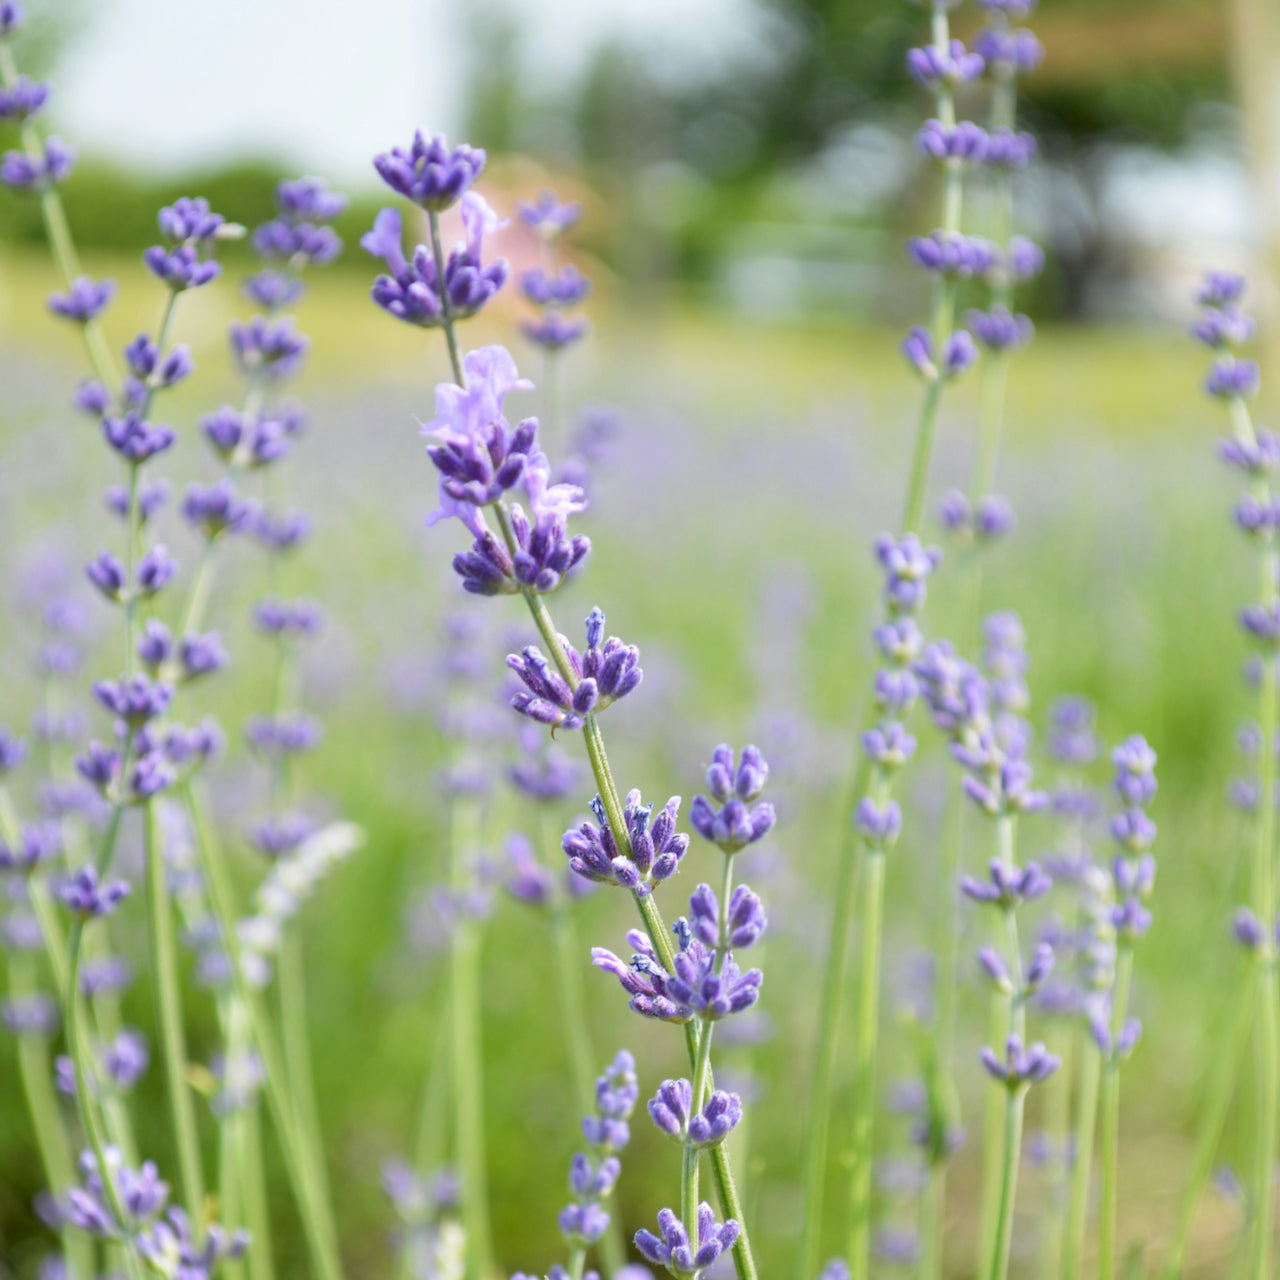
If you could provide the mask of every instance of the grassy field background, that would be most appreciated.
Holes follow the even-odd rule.
[[[785,1275],[799,1226],[798,1170],[832,870],[871,657],[866,633],[878,611],[870,538],[897,522],[917,397],[887,326],[751,324],[688,299],[625,300],[606,289],[591,309],[597,332],[568,362],[563,402],[616,404],[624,425],[585,521],[596,547],[587,571],[553,600],[553,614],[572,638],[597,601],[617,633],[641,646],[646,684],[604,721],[620,784],[655,800],[696,794],[712,746],[755,738],[775,761],[780,822],[756,873],[772,919],[763,1003],[775,1034],[753,1053],[763,1095],[751,1114],[747,1188],[768,1276]],[[1226,803],[1236,725],[1250,707],[1234,614],[1253,589],[1253,557],[1230,525],[1236,486],[1213,457],[1220,416],[1197,392],[1203,360],[1179,329],[1048,328],[1014,366],[999,486],[1019,512],[1018,533],[987,558],[983,608],[1017,608],[1029,633],[1035,721],[1062,691],[1096,697],[1106,742],[1143,731],[1161,753],[1156,924],[1139,954],[1136,998],[1147,1032],[1124,1077],[1121,1238],[1154,1261],[1167,1237],[1220,1016],[1243,963],[1229,939],[1230,910],[1244,897],[1244,822]],[[329,626],[308,657],[306,689],[328,732],[304,773],[317,810],[347,816],[367,829],[368,844],[304,914],[318,1085],[350,1274],[387,1275],[390,1217],[377,1187],[380,1160],[408,1146],[427,1060],[440,1046],[441,963],[405,944],[406,912],[419,890],[444,874],[449,811],[435,779],[450,750],[434,725],[442,616],[457,609],[483,616],[496,700],[504,654],[525,623],[514,600],[466,601],[447,571],[460,531],[422,528],[436,485],[417,435],[442,368],[441,341],[386,319],[366,299],[368,276],[349,265],[317,280],[299,315],[315,346],[299,388],[312,425],[281,475],[292,500],[315,518],[316,540],[288,565],[289,587],[323,602]],[[39,259],[0,261],[0,527],[7,583],[2,723],[22,724],[38,693],[24,665],[33,632],[20,607],[22,570],[36,556],[62,556],[77,581],[84,560],[119,536],[96,495],[115,474],[92,428],[65,407],[82,364],[74,333],[47,318],[40,300],[53,281]],[[555,1217],[576,1132],[545,921],[499,894],[485,937],[485,1091],[497,1251],[506,1270],[542,1268],[558,1256]],[[888,1044],[905,1072],[908,1035],[895,1021],[896,998],[939,905],[937,837],[954,779],[921,717],[922,753],[907,777],[908,824],[889,866]],[[266,651],[245,620],[265,581],[262,557],[235,546],[211,604],[235,657],[232,671],[199,696],[230,730],[233,746],[214,795],[233,832],[255,797],[237,725],[267,698]],[[181,441],[159,470],[178,485],[214,473],[195,422],[236,391],[223,336],[239,298],[225,287],[183,301],[177,332],[196,349],[197,373],[167,404]],[[8,1039],[0,1053],[0,1256],[24,1276],[51,1242],[29,1212],[39,1175]],[[623,1044],[636,1051],[645,1090],[680,1067],[679,1036],[629,1015],[613,982],[592,973],[586,981],[600,1063]],[[618,1203],[629,1234],[677,1195],[677,1161],[644,1120],[625,1161]],[[976,412],[976,378],[948,398],[932,492],[966,480]],[[110,329],[118,346],[156,318],[157,293],[131,260],[90,263],[122,282]],[[1193,1259],[1202,1276],[1223,1276],[1235,1208],[1210,1194],[1199,1217]],[[978,1156],[974,1137],[958,1160],[950,1248],[957,1276],[969,1266]],[[601,893],[582,905],[582,941],[622,949],[632,915],[619,896]],[[972,980],[960,1080],[972,1135],[984,1086],[976,1062],[982,994]],[[831,1141],[830,1242],[843,1215],[847,1072]],[[498,785],[485,812],[487,847],[531,822],[521,802]],[[497,308],[467,330],[466,342],[508,341],[536,381],[539,363],[512,333],[513,313]],[[930,635],[955,634],[959,611],[945,567],[927,610]],[[215,1048],[208,995],[188,988],[196,1058]],[[117,641],[103,607],[90,674],[109,674]],[[144,1146],[169,1159],[159,1108],[143,1114]],[[1025,823],[1023,857],[1053,842],[1051,821]],[[1241,1150],[1251,1122],[1246,1104],[1234,1113],[1223,1156]],[[194,544],[168,512],[165,535],[189,568]],[[150,1024],[145,982],[127,997],[129,1020]],[[710,864],[695,846],[679,887],[688,893]],[[1031,1167],[1021,1192],[1029,1221],[1042,1190]],[[285,1182],[273,1179],[282,1232],[292,1223]],[[903,1124],[886,1113],[882,1133],[902,1146]],[[1015,1246],[1031,1259],[1037,1243],[1029,1227]],[[975,823],[967,857],[986,861]],[[585,807],[586,791],[554,826],[558,830]],[[142,1088],[160,1096],[157,1067]],[[540,411],[535,391],[518,412]]]

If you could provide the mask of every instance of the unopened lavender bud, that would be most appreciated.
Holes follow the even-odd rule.
[[[1256,394],[1260,380],[1259,368],[1255,360],[1218,359],[1212,365],[1204,383],[1204,389],[1209,395],[1224,399],[1249,398]]]
[[[855,825],[870,848],[884,851],[892,846],[900,834],[902,822],[901,808],[896,801],[890,799],[879,805],[870,797],[864,797],[859,804],[855,817]]]
[[[1033,955],[1025,976],[1025,985],[1028,992],[1033,992],[1043,985],[1053,971],[1055,960],[1054,950],[1050,944],[1042,942],[1038,944]]]
[[[86,324],[100,315],[110,303],[115,294],[115,285],[113,280],[95,281],[87,276],[79,276],[72,281],[66,292],[51,294],[48,299],[49,309],[58,315],[80,324]]]
[[[978,951],[976,956],[979,966],[999,991],[1007,995],[1014,994],[1014,988],[1005,962],[992,947],[983,947]]]
[[[162,589],[172,580],[178,569],[178,563],[170,556],[164,545],[155,545],[138,562],[135,578],[137,592],[143,596],[153,595]]]

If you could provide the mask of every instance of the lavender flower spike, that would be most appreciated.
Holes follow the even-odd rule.
[[[1011,1091],[1017,1091],[1042,1082],[1056,1072],[1061,1064],[1060,1058],[1048,1052],[1042,1043],[1037,1042],[1025,1047],[1017,1035],[1009,1035],[1003,1060],[990,1048],[984,1048],[980,1055],[982,1063],[992,1078],[1003,1084]]]
[[[693,1092],[690,1081],[683,1079],[664,1081],[657,1093],[647,1104],[650,1115],[658,1129],[682,1145],[702,1149],[721,1143],[741,1120],[742,1112],[741,1100],[738,1095],[717,1090],[712,1093],[701,1111],[691,1115]]]
[[[743,749],[740,763],[735,771],[734,751],[723,743],[714,750],[706,781],[712,797],[696,796],[690,810],[690,820],[700,835],[728,855],[762,839],[774,826],[776,817],[773,805],[765,801],[748,807],[763,791],[768,775],[768,767],[757,747],[748,746]]]
[[[656,818],[652,818],[652,804],[643,804],[639,790],[632,790],[626,798],[623,815],[631,848],[626,856],[618,850],[598,796],[591,804],[597,824],[584,823],[566,832],[562,839],[562,848],[568,857],[570,869],[587,880],[624,887],[639,897],[649,896],[653,887],[674,875],[687,850],[689,837],[675,831],[680,797],[671,797]]]
[[[483,172],[487,158],[484,150],[463,144],[451,149],[443,135],[436,135],[429,140],[418,130],[409,149],[396,148],[375,158],[374,166],[382,180],[400,195],[430,212],[441,212],[457,202]]]
[[[110,915],[130,891],[130,885],[123,880],[101,883],[95,866],[89,865],[82,868],[58,887],[57,892],[59,898],[72,913],[86,919]]]
[[[659,1236],[643,1228],[635,1236],[636,1247],[647,1260],[664,1268],[678,1280],[695,1280],[738,1240],[739,1228],[737,1221],[730,1220],[718,1225],[711,1206],[704,1201],[699,1207],[697,1217],[698,1240],[692,1243],[676,1212],[666,1207],[658,1213]]]

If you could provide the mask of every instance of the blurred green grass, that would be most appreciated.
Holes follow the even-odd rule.
[[[570,364],[569,399],[608,398],[624,407],[626,432],[588,521],[596,549],[587,574],[552,602],[566,632],[599,600],[617,632],[640,644],[651,679],[605,723],[622,786],[641,785],[648,799],[696,792],[710,747],[754,731],[761,708],[782,708],[810,726],[808,749],[779,764],[780,823],[766,892],[775,908],[764,1003],[778,1034],[758,1055],[765,1093],[752,1118],[749,1190],[767,1274],[781,1274],[798,1228],[797,1176],[823,933],[852,741],[871,666],[865,634],[877,610],[869,537],[895,521],[916,401],[889,328],[870,325],[748,323],[676,298],[630,302],[606,293],[591,307],[598,337]],[[1242,896],[1241,823],[1224,802],[1236,722],[1248,709],[1233,613],[1251,592],[1251,558],[1229,526],[1234,489],[1211,456],[1222,423],[1196,393],[1201,361],[1178,331],[1047,329],[1014,368],[1001,484],[1020,513],[1020,531],[987,560],[984,606],[1018,608],[1029,631],[1037,724],[1060,691],[1095,696],[1107,742],[1141,730],[1161,753],[1158,922],[1140,954],[1137,998],[1147,1035],[1124,1080],[1122,1241],[1160,1249],[1187,1163],[1197,1089],[1236,962],[1228,936],[1230,909]],[[444,568],[459,540],[452,531],[417,532],[435,491],[416,433],[441,370],[439,343],[373,312],[364,274],[346,267],[317,278],[300,316],[314,350],[299,392],[315,410],[315,424],[288,467],[288,487],[317,518],[317,541],[288,567],[289,587],[321,598],[333,623],[310,680],[328,736],[307,771],[308,789],[368,830],[369,844],[305,912],[317,1076],[350,1274],[386,1274],[388,1217],[376,1185],[379,1161],[410,1144],[425,1059],[439,1042],[439,969],[401,944],[406,902],[444,867],[447,809],[433,779],[447,752],[428,711],[387,696],[398,657],[426,658],[438,645],[440,614],[459,605]],[[541,1268],[558,1254],[554,1220],[575,1135],[547,934],[536,917],[500,899],[485,938],[485,1093],[498,1253],[506,1268]],[[51,524],[81,560],[111,536],[94,495],[109,474],[96,439],[63,405],[80,363],[74,334],[43,316],[40,300],[52,281],[38,258],[0,261],[0,331],[15,393],[0,435],[3,539],[14,551]],[[222,334],[236,300],[226,288],[185,299],[179,329],[195,350],[199,372],[165,409],[186,436],[164,472],[177,479],[208,469],[191,424],[234,390]],[[267,695],[244,616],[263,583],[260,559],[236,547],[211,612],[226,618],[236,668],[204,701],[232,731]],[[936,816],[911,819],[889,871],[891,969],[900,974],[938,906]],[[45,1244],[27,1209],[39,1182],[25,1116],[17,1104],[0,1109],[0,1222],[14,1269],[26,1275]],[[586,981],[601,1064],[623,1043],[637,1051],[645,1089],[680,1067],[678,1036],[630,1017],[612,983],[593,973]],[[639,1120],[618,1197],[630,1232],[676,1192],[671,1151]],[[975,414],[975,380],[951,399],[940,442],[935,490],[964,480]],[[89,264],[122,280],[111,331],[121,342],[155,320],[156,294],[128,259]],[[963,1275],[977,1168],[973,1141],[957,1163],[951,1264]],[[625,948],[626,904],[602,893],[582,907],[582,940]],[[1204,1276],[1221,1274],[1231,1210],[1209,1198],[1192,1255]],[[828,1210],[832,1245],[843,1214],[847,1079],[836,1108]],[[920,727],[928,751],[906,787],[924,813],[936,810],[937,738]],[[960,611],[943,574],[928,609],[930,634],[951,634]],[[522,622],[514,601],[488,602],[496,687],[504,634]],[[529,815],[499,791],[485,825],[492,847]],[[4,720],[18,722],[35,697],[10,651]],[[189,990],[195,1057],[216,1051],[207,996]],[[510,341],[512,314],[495,308],[467,339]],[[169,1158],[161,1116],[143,1111],[146,1149]],[[970,1119],[984,1086],[966,1057],[959,1072]],[[1026,824],[1024,857],[1052,840],[1046,822]],[[16,1096],[11,1043],[0,1044],[0,1083]],[[143,983],[128,998],[130,1020],[150,1022]],[[766,603],[778,583],[799,593],[802,607]],[[278,1176],[272,1187],[288,1241],[288,1189]],[[1226,1155],[1248,1129],[1247,1107],[1234,1116]],[[906,1069],[906,1032],[890,1032],[890,1052]],[[682,883],[687,892],[706,867],[696,849]],[[1038,1189],[1029,1171],[1023,1191],[1028,1224]],[[881,1132],[901,1148],[901,1126],[886,1115]],[[242,750],[225,768],[243,780]],[[286,1248],[284,1274],[303,1271]],[[969,860],[986,858],[975,833]]]

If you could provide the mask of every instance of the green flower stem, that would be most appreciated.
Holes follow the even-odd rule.
[[[56,187],[50,187],[40,192],[39,200],[48,243],[59,272],[68,286],[82,271],[81,266],[60,196]],[[117,384],[119,375],[100,322],[95,318],[82,326],[89,357],[99,380],[109,388]],[[20,137],[23,149],[34,162],[43,159],[43,144],[34,123],[27,119],[20,127]],[[7,41],[0,41],[0,85],[7,89],[12,87],[19,74],[11,47]]]
[[[878,1035],[885,854],[881,848],[865,849],[862,922],[863,928],[854,1071],[854,1124],[852,1138],[853,1168],[848,1246],[851,1280],[866,1280],[869,1270],[870,1223],[875,1102],[875,1060]],[[887,779],[872,787],[880,804],[887,793]]]
[[[1073,1068],[1078,1053],[1082,1051],[1080,1019],[1073,1019],[1060,1070],[1043,1086],[1045,1101],[1045,1128],[1052,1145],[1052,1172],[1046,1190],[1040,1274],[1045,1277],[1056,1277],[1059,1271],[1064,1237],[1066,1198],[1069,1185],[1069,1162],[1066,1157],[1070,1132],[1070,1108]]]
[[[414,1168],[421,1174],[439,1167],[446,1159],[446,1128],[450,1104],[449,1053],[448,1048],[453,1025],[450,1003],[450,991],[446,983],[438,997],[436,1013],[427,1023],[435,1028],[431,1053],[419,1102],[416,1137],[413,1152]],[[415,1280],[413,1250],[403,1247],[399,1252],[398,1280]]]
[[[1257,965],[1252,965],[1243,981],[1233,987],[1235,1004],[1230,1016],[1225,1040],[1217,1042],[1212,1057],[1212,1071],[1204,1092],[1206,1101],[1202,1111],[1194,1158],[1180,1201],[1172,1240],[1162,1273],[1164,1280],[1179,1280],[1182,1274],[1186,1248],[1194,1211],[1212,1172],[1213,1162],[1222,1134],[1252,1026],[1257,996]]]
[[[1069,1204],[1060,1280],[1079,1280],[1088,1213],[1094,1139],[1097,1120],[1099,1086],[1102,1067],[1102,1056],[1090,1042],[1084,1048],[1074,1130],[1076,1142],[1075,1159],[1072,1167]]]
[[[91,1094],[96,1081],[91,1079],[89,1071],[89,1049],[85,1043],[82,1001],[79,990],[80,959],[84,920],[76,919],[71,928],[68,941],[69,959],[69,980],[64,1007],[68,1047],[74,1070],[76,1103],[84,1131],[97,1162],[108,1204],[116,1221],[123,1223],[129,1221],[106,1155],[106,1145]],[[136,1246],[131,1237],[121,1242],[124,1261],[131,1280],[142,1280],[143,1268]]]
[[[429,232],[441,304],[441,318],[452,370],[457,384],[465,388],[466,384],[461,361],[455,323],[451,313],[451,305],[446,286],[445,259],[437,211],[428,211]]]
[[[171,1122],[178,1153],[178,1165],[184,1205],[194,1225],[203,1221],[205,1192],[195,1111],[187,1077],[187,1058],[173,917],[155,806],[148,802],[143,808],[144,847],[147,872],[147,903],[155,1003]]]
[[[241,1149],[237,1164],[241,1172],[241,1198],[244,1208],[244,1222],[250,1233],[250,1241],[247,1253],[247,1269],[250,1280],[274,1280],[274,1269],[270,1217],[265,1184],[260,1115],[256,1101],[242,1111],[239,1127]]]
[[[549,913],[565,1033],[568,1045],[578,1108],[583,1116],[593,1114],[596,1108],[594,1055],[582,981],[582,957],[570,898],[560,889],[552,898]],[[613,1213],[599,1245],[607,1273],[612,1276],[626,1264],[626,1251],[618,1215]],[[557,872],[555,853],[559,849],[550,824],[550,814],[546,805],[542,805],[540,815],[544,860]]]
[[[839,1035],[849,951],[851,947],[856,893],[861,863],[858,857],[859,839],[851,817],[844,823],[842,843],[835,870],[834,897],[835,905],[826,966],[824,970],[817,1041],[806,1139],[804,1213],[797,1280],[812,1280],[818,1270],[821,1239],[823,1195],[827,1178],[827,1157],[832,1089],[838,1055]],[[842,811],[851,816],[865,790],[870,774],[870,761],[861,753],[851,798]]]
[[[72,1153],[53,1086],[53,1073],[47,1041],[40,1034],[19,1034],[17,1038],[19,1074],[48,1186],[60,1197],[76,1183]],[[60,1231],[63,1253],[69,1265],[71,1280],[90,1280],[94,1274],[92,1241],[83,1233],[64,1221]],[[24,952],[13,950],[8,953],[10,995],[17,1000],[33,994],[37,989],[34,957]],[[64,988],[59,986],[60,998]]]
[[[1122,943],[1118,954],[1111,1023],[1112,1055],[1103,1064],[1101,1104],[1099,1114],[1101,1177],[1098,1274],[1099,1280],[1113,1280],[1115,1273],[1115,1251],[1118,1193],[1118,1160],[1120,1064],[1114,1053],[1114,1047],[1125,1022],[1133,965],[1133,947],[1131,943]]]
[[[463,916],[456,925],[450,946],[450,965],[454,1101],[456,1106],[457,1142],[462,1185],[462,1218],[467,1237],[466,1274],[469,1280],[485,1280],[493,1274],[493,1256],[490,1232],[483,1107],[483,1052],[480,1017],[481,1001],[480,981],[481,935],[478,923]],[[478,835],[479,813],[474,800],[459,797],[453,804],[451,842],[451,879],[454,890],[465,889],[467,872],[466,855],[473,850]]]
[[[235,989],[247,1012],[251,1033],[263,1066],[267,1094],[286,1169],[302,1223],[308,1249],[318,1280],[343,1280],[330,1205],[319,1192],[298,1133],[297,1121],[280,1052],[260,1000],[246,979],[242,967],[236,927],[237,915],[221,852],[193,785],[188,781],[181,785],[182,797],[195,829],[196,841],[209,886],[211,904],[230,960]]]
[[[1006,1090],[1004,1131],[997,1227],[988,1275],[991,1280],[1004,1280],[1008,1273],[1014,1208],[1021,1142],[1026,1087]]]

